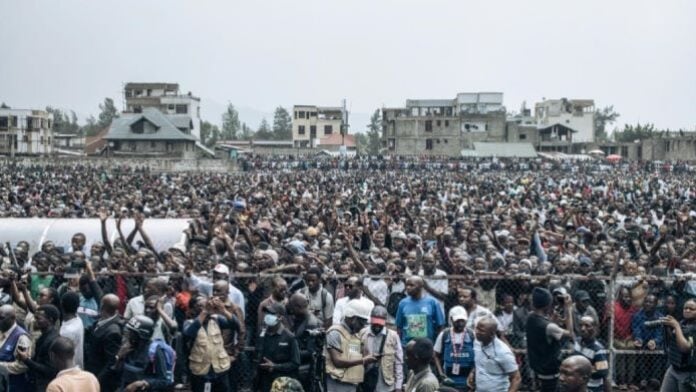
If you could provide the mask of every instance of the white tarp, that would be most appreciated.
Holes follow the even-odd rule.
[[[34,253],[40,249],[41,244],[47,241],[53,241],[56,246],[62,247],[67,251],[71,246],[70,242],[73,235],[80,232],[86,235],[86,250],[88,250],[93,242],[102,240],[100,219],[59,219],[37,218],[8,218],[0,220],[0,241],[4,244],[9,241],[13,247],[20,241],[24,240],[30,243],[30,254]],[[144,221],[143,227],[158,251],[166,250],[178,243],[184,244],[184,236],[183,232],[189,225],[189,219],[148,219]],[[114,219],[108,219],[107,224],[107,232],[111,243],[118,238]],[[134,227],[134,221],[130,219],[123,219],[121,226],[124,236],[127,237]],[[142,239],[138,233],[134,239],[133,244]]]

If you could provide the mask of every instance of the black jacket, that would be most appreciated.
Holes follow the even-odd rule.
[[[117,388],[119,380],[118,374],[113,369],[116,361],[115,358],[120,348],[122,340],[123,321],[119,315],[102,324],[96,323],[90,328],[89,333],[85,335],[87,339],[85,346],[85,370],[92,372],[99,380],[102,391],[112,391]]]
[[[35,343],[34,352],[31,359],[27,360],[26,364],[28,368],[28,372],[31,379],[36,387],[36,392],[41,392],[45,391],[49,383],[54,379],[57,374],[57,370],[50,364],[49,351],[52,344],[59,336],[59,330],[53,326],[49,331],[42,333]]]

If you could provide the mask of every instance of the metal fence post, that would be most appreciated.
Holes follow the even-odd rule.
[[[614,337],[615,301],[615,280],[610,278],[607,287],[608,288],[607,303],[609,306],[609,319],[607,343],[607,347],[609,355],[609,362],[612,366],[609,366],[609,378],[610,382],[614,383],[616,361],[616,357],[614,345]]]

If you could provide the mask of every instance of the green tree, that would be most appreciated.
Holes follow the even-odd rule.
[[[53,115],[53,131],[57,133],[70,134],[75,134],[79,132],[80,128],[77,122],[77,117],[74,111],[70,111],[70,115],[68,112],[64,112],[59,109],[48,106],[46,109],[47,112]]]
[[[266,140],[271,139],[275,136],[268,122],[265,118],[263,118],[254,137],[257,140]]]
[[[613,105],[611,106],[607,106],[596,111],[594,119],[595,133],[595,139],[598,141],[602,141],[607,140],[608,136],[607,129],[607,125],[616,121],[620,114],[615,111]]]
[[[634,142],[635,140],[639,140],[648,139],[654,136],[657,136],[657,134],[664,135],[664,131],[660,132],[659,130],[655,129],[654,124],[648,124],[642,125],[639,123],[635,125],[636,126],[627,124],[625,125],[623,130],[618,132],[614,132],[614,137],[615,141],[620,142]]]
[[[367,154],[372,155],[378,155],[381,148],[381,139],[380,135],[381,127],[381,116],[380,111],[378,108],[373,114],[370,119],[370,124],[368,125],[367,140]]]
[[[220,137],[220,130],[218,126],[211,123],[207,121],[203,121],[201,124],[201,139],[202,143],[209,147],[213,147]]]
[[[246,123],[242,123],[241,130],[241,135],[240,139],[248,141],[256,138],[256,136],[254,132]],[[266,127],[268,128],[268,125],[266,121]],[[267,130],[267,133],[271,131]]]
[[[274,115],[273,126],[273,139],[278,140],[290,140],[292,137],[292,119],[288,111],[280,106],[275,109]]]
[[[118,111],[114,104],[114,100],[108,97],[104,99],[104,103],[99,105],[100,113],[98,117],[98,122],[97,124],[101,130],[102,129],[109,126],[114,118],[118,117]]]
[[[234,140],[238,138],[238,133],[240,130],[241,126],[239,118],[239,113],[231,103],[229,103],[225,112],[222,117],[222,125],[221,136],[223,140]]]
[[[85,135],[88,136],[93,136],[99,133],[103,128],[99,126],[99,125],[96,119],[93,115],[90,115],[86,120],[86,124],[81,129],[80,133]]]
[[[368,139],[367,135],[364,133],[357,133],[355,134],[356,142],[356,146],[358,153],[363,154],[367,154]]]

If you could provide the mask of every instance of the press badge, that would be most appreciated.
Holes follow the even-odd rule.
[[[458,364],[453,364],[452,370],[452,374],[455,375],[459,375],[460,371],[460,365]]]
[[[204,385],[204,392],[211,392],[211,382],[206,382]]]

